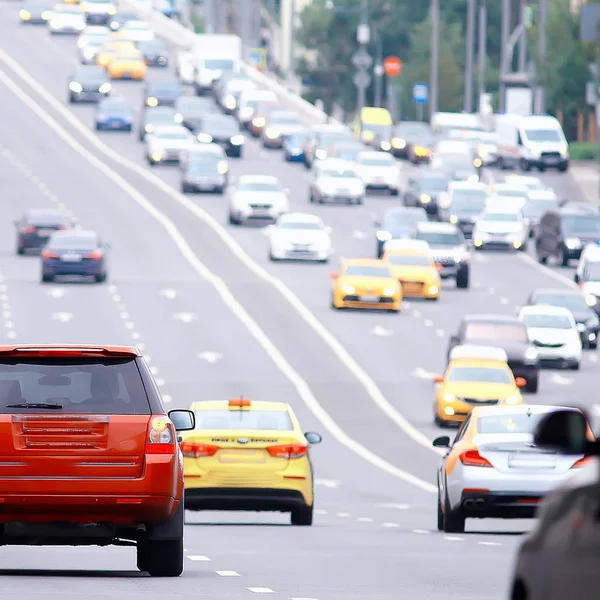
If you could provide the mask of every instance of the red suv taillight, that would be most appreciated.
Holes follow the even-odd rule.
[[[284,445],[270,446],[266,448],[267,452],[274,457],[281,457],[290,459],[304,457],[307,453],[307,446],[299,444],[293,444],[289,445]]]
[[[219,450],[218,446],[200,443],[190,442],[183,442],[179,445],[184,456],[190,458],[197,458],[202,457],[213,456]]]
[[[24,226],[20,228],[20,232],[23,233],[29,234],[32,233],[36,233],[37,230],[36,227],[28,226]]]
[[[174,454],[176,451],[176,435],[172,424],[167,417],[153,417],[149,425],[147,437],[146,449],[145,450],[146,454]]]

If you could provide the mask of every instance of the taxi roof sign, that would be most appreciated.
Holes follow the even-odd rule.
[[[231,407],[239,407],[237,408],[245,407],[249,407],[251,406],[251,402],[249,399],[245,398],[238,398],[236,399],[230,399],[228,402],[228,406]]]
[[[503,349],[489,346],[465,345],[454,347],[454,349],[450,352],[450,360],[464,359],[483,360],[491,360],[503,362],[507,362],[508,358],[507,354]]]

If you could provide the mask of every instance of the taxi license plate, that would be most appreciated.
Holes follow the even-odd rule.
[[[375,303],[379,302],[379,297],[375,296],[361,296],[360,299],[362,302],[369,303]]]
[[[76,254],[72,253],[74,254],[64,254],[61,258],[62,261],[67,262],[79,262],[83,259],[82,258],[81,254]]]

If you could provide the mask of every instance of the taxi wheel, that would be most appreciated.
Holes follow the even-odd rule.
[[[313,506],[305,506],[298,508],[291,510],[291,524],[298,526],[311,526],[313,523]]]
[[[137,560],[138,568],[143,567],[146,572],[155,577],[179,577],[183,571],[183,560],[184,556],[183,543],[183,538],[175,540],[146,540],[138,542],[137,551]]]
[[[448,499],[446,494],[444,509],[444,517],[443,530],[447,533],[464,533],[465,529],[465,522],[466,518],[460,508],[454,511],[451,510]]]

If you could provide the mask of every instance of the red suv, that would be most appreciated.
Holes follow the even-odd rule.
[[[187,410],[164,411],[159,391],[140,352],[134,347],[65,345],[0,346],[0,545],[128,545],[137,547],[137,567],[153,576],[174,577],[183,572],[184,503],[183,498],[183,463],[177,432],[195,429],[194,413]]]

